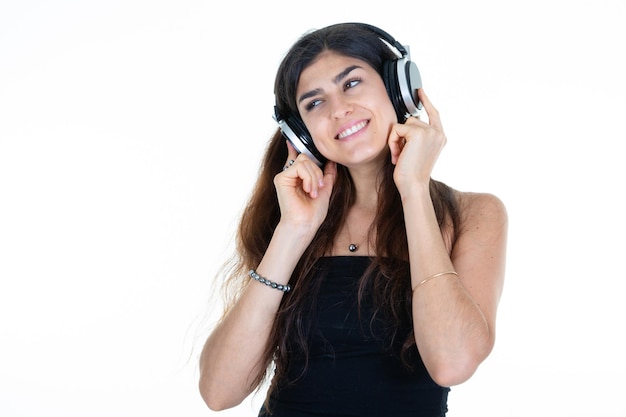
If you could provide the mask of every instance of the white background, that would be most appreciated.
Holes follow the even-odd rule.
[[[624,167],[623,154],[626,83],[624,57],[626,3],[620,0],[570,1],[473,1],[351,2],[237,1],[16,1],[2,0],[0,7],[0,416],[57,416],[254,416],[262,395],[221,414],[209,412],[197,392],[197,359],[203,339],[220,306],[211,300],[213,276],[230,251],[235,223],[255,178],[261,153],[272,131],[273,77],[280,58],[305,30],[343,21],[363,21],[379,26],[410,47],[430,98],[441,113],[449,141],[434,176],[460,190],[493,192],[509,207],[510,225],[507,277],[498,320],[498,339],[495,350],[470,381],[451,390],[449,416],[626,416],[622,395],[626,373],[623,331],[624,303]]]

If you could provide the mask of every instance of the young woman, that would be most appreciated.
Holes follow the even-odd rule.
[[[239,404],[267,378],[272,380],[260,416],[442,416],[446,413],[449,387],[467,381],[494,347],[496,312],[504,280],[507,215],[501,200],[490,194],[460,192],[430,178],[431,173],[446,140],[439,115],[422,88],[406,100],[405,70],[390,73],[397,64],[408,69],[412,64],[387,33],[370,25],[348,23],[330,26],[304,35],[290,50],[279,67],[275,87],[277,116],[282,128],[272,137],[264,157],[259,178],[239,225],[237,253],[227,282],[234,294],[221,320],[207,340],[200,359],[200,391],[209,408],[219,411]],[[284,137],[311,141],[306,151]],[[426,111],[428,122],[416,117],[411,105]]]

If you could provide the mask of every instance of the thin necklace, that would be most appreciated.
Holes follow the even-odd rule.
[[[360,241],[354,241],[350,228],[348,220],[346,216],[345,223],[345,227],[348,234],[348,239],[349,243],[347,247],[350,253],[354,253],[358,251],[363,244],[367,244],[366,250],[369,251],[370,240],[371,236],[370,234],[371,230],[371,223],[367,230],[365,236],[360,236]],[[363,209],[361,211],[362,215],[373,216],[373,214]],[[364,222],[357,222],[357,224],[361,224]]]
[[[359,248],[359,244],[355,243],[350,243],[348,247],[348,250],[352,253],[356,252]],[[346,223],[346,228],[348,232],[350,242],[352,239],[352,235],[350,231],[350,229],[347,222]]]

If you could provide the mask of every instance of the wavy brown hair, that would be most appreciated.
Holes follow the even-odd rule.
[[[264,355],[266,373],[256,376],[255,385],[259,386],[268,375],[272,365],[276,366],[271,389],[285,378],[291,352],[295,350],[307,357],[307,339],[310,329],[304,324],[315,302],[320,279],[313,279],[315,262],[329,252],[350,208],[354,204],[356,192],[347,168],[338,164],[337,178],[332,192],[327,216],[297,265],[290,280],[293,290],[283,296]],[[378,206],[374,222],[376,255],[361,281],[359,297],[363,296],[366,288],[371,288],[370,294],[375,294],[375,314],[384,314],[392,328],[411,315],[411,295],[408,265],[408,247],[401,199],[393,178],[394,167],[389,158],[379,173]],[[231,262],[226,287],[228,296],[227,309],[234,303],[240,293],[250,281],[245,273],[261,262],[280,218],[280,211],[273,180],[282,169],[288,156],[285,140],[280,131],[276,131],[269,142],[260,167],[258,179],[242,215],[236,235],[236,253]],[[297,114],[295,94],[301,72],[325,50],[364,60],[381,74],[384,59],[393,59],[394,55],[380,40],[376,34],[356,24],[339,24],[306,34],[291,48],[279,67],[275,84],[276,105],[282,113]],[[431,178],[430,193],[440,227],[446,238],[453,246],[460,221],[453,189]],[[416,343],[411,333],[405,340],[401,340],[403,359],[408,358],[408,352]]]

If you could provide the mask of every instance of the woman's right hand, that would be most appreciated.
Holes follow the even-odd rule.
[[[306,228],[312,233],[316,232],[327,215],[330,197],[336,177],[336,163],[329,161],[325,164],[324,171],[304,154],[298,154],[290,142],[286,140],[288,148],[288,157],[283,170],[274,177],[274,184],[276,188],[281,214],[281,222],[291,227]]]

